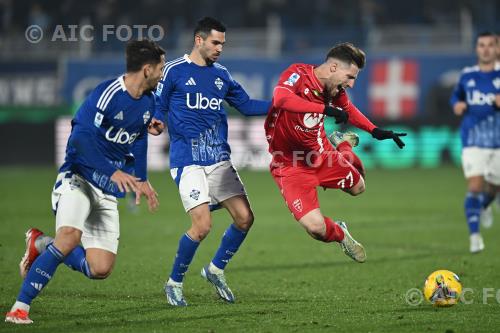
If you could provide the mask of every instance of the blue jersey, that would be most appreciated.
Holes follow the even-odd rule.
[[[461,137],[463,147],[500,148],[500,111],[495,105],[495,95],[500,93],[500,64],[496,64],[494,71],[484,72],[480,71],[479,66],[467,67],[463,70],[458,83],[454,90],[450,100],[452,106],[459,101],[463,101],[467,103],[467,108],[463,115],[461,126]]]
[[[155,106],[155,95],[151,92],[146,93],[136,100],[127,92],[122,76],[116,79],[106,81],[100,84],[93,90],[80,107],[72,121],[72,131],[67,144],[65,161],[59,171],[70,171],[78,174],[107,194],[111,194],[117,197],[123,197],[124,193],[120,192],[116,184],[109,179],[118,168],[128,173],[133,173],[143,181],[147,179],[146,163],[147,153],[147,127],[154,112]]]
[[[167,123],[170,140],[170,166],[174,168],[190,165],[211,165],[230,158],[230,148],[227,141],[228,135],[227,113],[222,104],[223,100],[246,115],[266,115],[270,107],[270,102],[251,100],[248,95],[243,89],[231,76],[226,68],[217,63],[206,66],[200,66],[192,62],[186,54],[184,56],[167,63],[165,67],[162,79],[158,85],[156,93],[158,97],[158,109],[155,117]]]

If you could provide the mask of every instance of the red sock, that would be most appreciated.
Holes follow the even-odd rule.
[[[344,237],[344,233],[337,223],[336,223],[329,218],[325,216],[324,217],[324,221],[326,228],[325,236],[323,240],[325,242],[331,242],[335,241],[338,242],[342,241]]]
[[[343,157],[355,167],[362,176],[364,179],[365,177],[365,170],[363,165],[360,159],[352,150],[352,148],[350,144],[346,141],[344,142],[343,142],[337,146],[337,150],[341,153]]]

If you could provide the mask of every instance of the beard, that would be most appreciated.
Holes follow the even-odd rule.
[[[326,103],[327,103],[331,102],[334,97],[340,93],[343,89],[342,85],[340,84],[336,85],[338,86],[332,85],[328,85],[328,83],[325,87],[323,94],[323,95],[325,102]]]

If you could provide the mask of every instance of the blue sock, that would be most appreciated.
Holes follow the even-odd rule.
[[[488,193],[488,192],[485,192],[481,193],[481,200],[482,208],[485,209],[490,205],[495,198],[495,196]]]
[[[215,266],[223,270],[234,255],[237,251],[244,240],[248,232],[241,231],[233,224],[231,224],[225,232],[222,238],[221,243],[212,261]]]
[[[178,282],[182,282],[185,274],[189,266],[200,243],[193,240],[185,233],[180,239],[178,248],[176,256],[170,277],[173,281]]]
[[[74,270],[82,273],[89,278],[92,278],[89,265],[86,259],[86,251],[80,244],[64,258],[64,264],[70,268]]]
[[[45,252],[40,255],[33,263],[23,283],[19,294],[17,300],[21,302],[29,305],[32,301],[40,292],[50,280],[54,274],[57,268],[64,258],[63,254],[52,244],[50,244]]]
[[[464,204],[465,213],[469,229],[470,234],[479,232],[479,226],[481,206],[481,195],[478,193],[468,192],[465,199]]]

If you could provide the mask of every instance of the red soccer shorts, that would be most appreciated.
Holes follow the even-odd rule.
[[[314,209],[319,208],[319,204],[316,187],[319,187],[345,190],[354,187],[359,181],[361,176],[358,170],[350,163],[337,151],[328,151],[324,153],[325,157],[320,165],[316,167],[311,167],[299,165],[295,166],[277,166],[272,169],[271,173],[281,192],[289,209],[292,213],[296,220],[300,220],[306,214]]]

